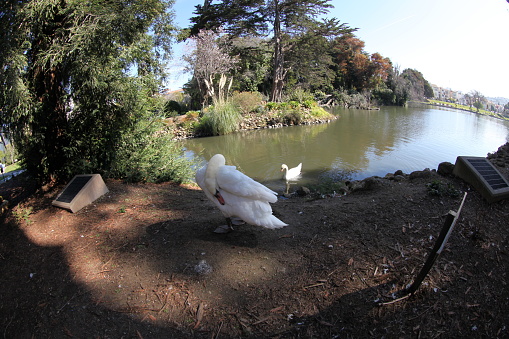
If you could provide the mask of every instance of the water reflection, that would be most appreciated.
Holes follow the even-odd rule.
[[[192,154],[200,156],[207,160],[216,153],[224,154],[229,165],[234,165],[243,172],[253,178],[280,192],[288,190],[280,169],[281,164],[286,163],[291,167],[303,162],[302,175],[298,183],[305,184],[322,176],[330,176],[336,178],[360,179],[374,175],[382,176],[400,169],[406,173],[427,168],[436,168],[441,161],[454,162],[458,155],[486,156],[487,152],[492,152],[507,141],[509,126],[507,122],[466,112],[448,109],[441,109],[425,107],[385,107],[378,111],[347,110],[339,109],[334,112],[339,116],[337,120],[327,124],[246,131],[218,137],[199,138],[185,141],[184,145]]]

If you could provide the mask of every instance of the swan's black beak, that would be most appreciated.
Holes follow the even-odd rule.
[[[216,194],[214,194],[214,197],[218,200],[221,205],[225,205],[225,202],[223,198],[219,192],[220,191],[216,190]]]

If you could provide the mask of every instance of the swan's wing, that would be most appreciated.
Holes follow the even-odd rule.
[[[271,190],[265,186],[237,170],[235,166],[225,166],[220,166],[216,177],[219,188],[236,196],[252,199],[257,199],[274,203],[277,201],[277,193]]]
[[[272,213],[272,209],[269,202],[265,201],[247,198],[232,194],[226,191],[222,192],[223,197],[227,203],[221,207],[225,216],[238,217],[251,225],[255,225],[273,229],[286,226],[288,225],[276,217]]]
[[[216,176],[223,197],[227,203],[222,206],[218,201],[205,187],[205,176],[207,165],[196,171],[195,177],[197,184],[201,187],[205,194],[221,211],[225,217],[238,217],[250,224],[273,229],[286,226],[288,225],[273,215],[269,202],[277,202],[276,193],[245,175],[240,172],[233,166],[223,166]]]

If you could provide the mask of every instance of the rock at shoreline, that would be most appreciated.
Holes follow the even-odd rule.
[[[425,169],[421,171],[415,171],[411,173],[410,172],[409,179],[411,180],[419,178],[428,178],[432,176],[434,172],[435,171],[432,171],[428,168]]]
[[[453,164],[449,162],[443,162],[439,164],[437,171],[437,173],[443,176],[448,176],[452,175],[454,167],[454,164]]]
[[[383,183],[381,178],[377,177],[369,177],[359,181],[354,181],[349,183],[349,188],[351,192],[360,191],[366,191],[373,190],[382,186],[383,186]]]

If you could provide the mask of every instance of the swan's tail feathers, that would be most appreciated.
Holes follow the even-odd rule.
[[[285,223],[273,215],[271,215],[266,218],[264,218],[264,219],[260,225],[266,228],[273,229],[278,229],[289,225]]]

